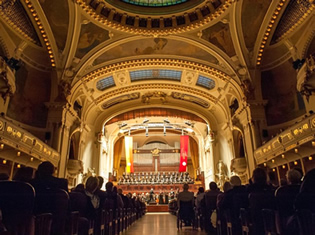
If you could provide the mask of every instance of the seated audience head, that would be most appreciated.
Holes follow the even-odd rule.
[[[38,167],[37,172],[37,177],[41,178],[41,179],[49,177],[53,175],[55,171],[55,167],[54,166],[51,162],[47,161],[42,162]]]
[[[85,190],[91,193],[93,193],[98,189],[99,181],[98,183],[98,178],[96,177],[90,176],[87,180],[85,184]]]
[[[198,194],[204,193],[204,191],[205,191],[203,187],[199,187],[198,190]]]
[[[111,182],[107,182],[105,186],[106,190],[106,192],[112,192],[113,190],[113,183]]]
[[[0,173],[0,181],[10,180],[9,179],[9,175],[6,173]]]
[[[223,186],[223,192],[226,192],[230,190],[231,188],[232,190],[232,186],[230,182],[228,181],[226,181]]]
[[[85,187],[83,183],[81,183],[77,185],[72,191],[77,192],[84,192]]]
[[[293,168],[293,169],[288,170],[286,174],[287,180],[287,182],[292,185],[300,184],[301,183],[302,175],[299,171]]]
[[[117,191],[118,193],[118,194],[122,195],[123,191],[120,187]]]
[[[300,188],[300,192],[302,193],[306,193],[315,194],[315,168],[306,173],[306,175],[304,177],[303,181]]]
[[[99,189],[101,189],[103,185],[104,181],[103,177],[101,176],[97,176],[97,177],[99,181]]]
[[[235,186],[240,186],[241,184],[241,180],[239,176],[234,175],[234,177],[233,175],[230,179],[230,182],[233,188]]]
[[[265,185],[267,182],[267,176],[265,170],[261,168],[256,168],[253,172],[252,181],[253,179],[253,184],[261,185]]]
[[[183,189],[184,191],[188,191],[189,187],[190,186],[186,183],[184,184],[183,185]]]
[[[13,178],[13,180],[25,182],[29,182],[28,183],[32,180],[33,176],[33,168],[29,167],[21,167],[23,168],[19,168],[16,172]]]
[[[218,188],[216,183],[212,181],[212,182],[209,183],[209,186],[210,190],[217,190]]]

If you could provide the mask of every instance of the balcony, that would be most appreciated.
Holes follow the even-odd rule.
[[[304,118],[303,120],[287,129],[275,137],[259,148],[255,150],[254,155],[257,165],[262,164],[275,158],[285,153],[292,152],[291,156],[296,155],[301,158],[315,153],[315,113],[309,116]]]
[[[56,167],[60,159],[60,154],[55,150],[42,141],[19,126],[18,125],[3,117],[0,117],[0,151],[1,157],[7,160],[11,160],[15,162],[29,166],[37,167],[38,164],[43,161],[48,161],[52,162]]]

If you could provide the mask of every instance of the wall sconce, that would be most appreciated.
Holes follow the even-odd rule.
[[[274,173],[276,171],[274,167],[272,170]]]
[[[272,163],[275,163],[275,161],[276,160],[272,159]]]
[[[285,156],[283,153],[281,156],[284,160]]]
[[[30,161],[33,162],[34,160],[33,156],[32,158],[31,156]]]
[[[21,168],[21,165],[19,164],[17,164],[17,168]]]
[[[287,167],[284,165],[282,165],[282,168],[285,169]]]
[[[264,167],[268,166],[266,165],[268,164],[264,163]]]
[[[312,146],[315,147],[315,141],[312,141]]]
[[[4,164],[8,163],[6,162],[8,161],[4,159],[2,162]]]
[[[296,161],[294,161],[294,165],[298,165],[298,162]]]
[[[310,157],[308,158],[310,161],[313,160],[312,156],[308,156]]]
[[[298,149],[296,148],[294,149],[295,153],[298,153]]]
[[[17,153],[18,158],[21,154],[21,152],[19,150]]]
[[[0,145],[0,149],[3,149],[4,148],[4,144],[3,143]]]

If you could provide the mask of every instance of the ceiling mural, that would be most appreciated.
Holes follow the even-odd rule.
[[[108,61],[121,58],[140,55],[166,55],[187,56],[202,60],[205,60],[211,63],[218,64],[218,60],[213,56],[204,50],[198,47],[183,41],[176,40],[172,39],[160,38],[155,38],[150,40],[146,39],[142,39],[130,42],[125,43],[118,46],[107,51],[95,60],[94,63],[96,65]]]
[[[82,23],[80,34],[78,41],[78,43],[77,50],[75,55],[77,58],[81,58],[90,51],[101,43],[109,39],[109,33],[106,29],[101,28],[90,22],[89,23],[83,24]]]
[[[215,25],[208,28],[202,31],[202,38],[208,41],[216,46],[222,50],[228,55],[231,57],[235,55],[235,51],[228,24],[225,24],[221,22],[220,22]]]
[[[263,99],[268,101],[266,108],[266,113],[267,121],[268,125],[274,125],[278,124],[295,119],[305,113],[305,108],[303,100],[301,96],[298,92],[296,88],[296,72],[293,68],[291,59],[283,64],[269,71],[263,72],[261,82],[262,87]]]
[[[58,0],[50,1],[46,0],[43,0],[39,1],[44,11],[48,21],[50,24],[51,29],[55,37],[56,43],[58,47],[60,50],[64,50],[67,37],[68,30],[69,24],[69,9],[68,2],[63,0]]]
[[[268,9],[270,4],[271,4],[271,0],[245,0],[243,1],[242,10],[242,29],[246,46],[248,48],[252,49],[254,46],[256,39],[258,33],[262,22]]]

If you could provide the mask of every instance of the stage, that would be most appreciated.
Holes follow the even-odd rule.
[[[169,206],[166,204],[162,204],[164,205],[148,205],[146,206],[147,210],[147,212],[169,212]]]

